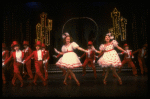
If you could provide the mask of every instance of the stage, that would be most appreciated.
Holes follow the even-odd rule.
[[[39,85],[35,86],[32,82],[32,80],[27,80],[27,78],[24,78],[24,85],[21,89],[19,80],[16,81],[16,86],[14,86],[11,84],[11,80],[4,85],[2,85],[2,96],[5,97],[146,97],[148,94],[148,76],[147,74],[143,75],[143,76],[139,74],[139,70],[138,72],[138,76],[137,77],[133,76],[132,71],[123,71],[118,75],[121,77],[123,84],[121,85],[120,86],[118,82],[116,77],[115,79],[112,75],[112,73],[111,71],[107,79],[107,85],[104,85],[102,81],[104,78],[104,76],[102,76],[102,72],[97,72],[97,73],[98,78],[96,79],[95,80],[93,72],[86,72],[88,73],[84,76],[82,76],[82,72],[75,72],[75,74],[80,83],[80,86],[77,86],[75,81],[72,79],[68,79],[67,82],[68,85],[63,85],[64,76],[62,76],[62,73],[49,73],[49,77],[48,79],[47,86],[43,86],[42,81],[40,80],[37,81],[37,84]]]

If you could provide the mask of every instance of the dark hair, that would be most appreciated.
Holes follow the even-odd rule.
[[[111,37],[109,35],[105,35],[104,38],[105,43],[106,43],[105,38],[107,36]],[[110,43],[112,40],[114,39],[110,39]]]
[[[66,38],[69,37],[70,37],[70,43],[74,42],[73,41],[73,38],[71,36],[67,36],[63,39],[63,43],[66,44]]]

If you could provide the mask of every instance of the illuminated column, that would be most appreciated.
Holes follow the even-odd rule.
[[[50,32],[52,29],[52,20],[48,19],[48,25],[46,31],[47,29],[45,36],[45,45],[48,46],[50,45]]]
[[[38,23],[36,26],[36,36],[37,36],[35,40],[35,43],[37,41],[41,41],[43,43],[47,46],[51,45],[50,44],[50,32],[52,29],[52,20],[48,19],[47,22],[48,20],[48,24],[46,27],[46,23],[47,13],[43,12],[40,14],[41,19],[41,23]]]
[[[40,34],[41,36],[41,24],[39,22],[36,26],[36,38],[38,38],[34,40],[36,41],[34,42],[41,41]]]
[[[127,19],[123,18],[122,16],[120,21],[121,25],[121,41],[125,41],[126,39],[126,29]]]
[[[43,12],[40,14],[41,20],[41,36],[40,34],[42,43],[46,43],[44,41],[45,37],[46,25],[46,23],[47,13]]]
[[[113,33],[112,36],[113,34],[116,40],[120,34],[121,36],[119,25],[120,13],[116,8],[112,11],[114,12],[111,12],[111,17],[113,21]]]

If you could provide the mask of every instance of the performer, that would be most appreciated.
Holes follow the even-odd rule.
[[[23,41],[24,50],[23,48],[24,55],[24,59],[26,59],[32,52],[31,48],[29,46],[29,42],[27,41]],[[33,79],[33,75],[31,69],[31,59],[29,59],[28,63],[27,61],[25,65],[27,72],[23,73],[25,74],[24,78],[28,73],[29,77],[28,79],[31,80],[29,79]]]
[[[48,77],[48,61],[50,57],[49,52],[50,51],[46,50],[46,47],[44,43],[42,43],[42,49],[43,55],[43,59],[47,61],[44,65],[45,78],[47,81]]]
[[[147,71],[147,67],[146,67],[144,58],[148,57],[147,56],[147,54],[146,49],[148,45],[146,44],[144,44],[142,48],[135,51],[132,53],[134,54],[138,52],[138,60],[141,72],[142,76],[144,72],[147,73],[148,69]]]
[[[119,69],[118,73],[120,73],[122,68],[124,65],[124,64],[128,63],[128,67],[132,67],[132,71],[134,76],[137,76],[137,71],[135,66],[133,62],[132,63],[131,55],[133,59],[134,57],[132,53],[132,50],[129,50],[129,48],[128,44],[124,44],[124,48],[127,53],[122,52],[122,53],[119,54],[124,55],[124,61],[123,59],[122,64]]]
[[[93,47],[93,45],[92,41],[89,41],[88,44],[88,50],[87,48],[88,53],[84,53],[81,57],[78,58],[83,58],[86,54],[86,58],[82,66],[83,66],[83,75],[82,75],[83,77],[86,73],[86,65],[88,64],[89,67],[92,67],[94,74],[95,80],[97,77],[95,66],[94,63],[95,65],[95,50],[91,47]]]
[[[67,33],[66,33],[62,35],[63,39],[65,45],[63,45],[61,50],[63,51],[61,52],[60,52],[55,49],[56,52],[62,55],[63,55],[58,61],[56,64],[56,65],[61,67],[62,68],[67,68],[67,72],[65,76],[64,82],[62,82],[66,85],[67,85],[66,81],[69,74],[71,74],[71,75],[74,79],[75,80],[77,85],[80,86],[80,84],[78,80],[72,70],[74,68],[82,66],[82,65],[78,57],[75,52],[72,51],[75,49],[76,49],[86,52],[88,52],[80,47],[79,46],[77,43],[73,42],[73,40],[71,36]]]
[[[23,57],[24,59],[24,51],[23,53],[20,49],[19,50],[20,46],[17,41],[13,41],[13,44],[15,51],[13,52],[12,53],[8,59],[2,63],[2,66],[5,66],[8,62],[12,60],[13,57],[14,61],[14,64],[13,62],[14,70],[14,76],[12,80],[12,83],[15,87],[15,82],[17,78],[20,80],[21,84],[20,88],[21,87],[23,87],[23,81],[22,77],[20,73],[20,72],[19,68],[20,69],[22,65],[22,62],[21,64]]]
[[[60,66],[58,67],[62,70],[63,74],[62,76],[65,76],[66,74],[66,70],[62,68]],[[58,58],[63,55],[59,54],[56,56],[57,55],[53,55],[53,57]],[[68,78],[71,80],[72,79],[70,74],[69,73]]]
[[[121,62],[119,57],[117,53],[114,49],[114,47],[118,48],[120,50],[125,52],[125,50],[124,50],[120,47],[118,46],[118,42],[115,40],[110,41],[110,39],[113,39],[113,36],[111,36],[111,33],[107,33],[105,37],[106,44],[101,44],[99,48],[100,49],[99,53],[102,53],[100,52],[104,51],[104,53],[102,57],[96,62],[103,67],[107,67],[107,71],[105,75],[105,77],[103,81],[103,82],[106,86],[106,79],[109,73],[110,68],[111,69],[114,75],[115,74],[117,77],[120,85],[122,85],[122,81],[121,79],[116,72],[115,67],[120,66],[121,66]]]
[[[11,79],[14,75],[13,72],[14,70],[13,65],[14,61],[13,57],[10,62],[8,63],[10,63],[8,67],[11,77]],[[12,42],[11,47],[10,55],[15,51],[14,48],[13,44]]]
[[[48,59],[48,58],[44,60],[43,58],[43,54],[44,54],[41,49],[41,42],[39,41],[37,41],[36,45],[35,43],[36,50],[31,53],[33,54],[30,54],[25,60],[24,59],[22,63],[24,64],[29,61],[33,56],[34,58],[34,62],[36,71],[33,83],[36,85],[38,84],[36,82],[38,77],[43,81],[43,85],[46,86],[46,81],[44,77],[43,76],[42,72],[41,72],[43,68],[43,66],[42,68],[43,64],[47,63]]]
[[[5,43],[2,43],[2,63],[6,61],[9,57],[9,52],[10,51],[6,50],[6,47]],[[6,67],[8,66],[3,67],[5,66],[2,66],[2,76],[3,84],[6,84],[6,80],[5,76],[4,72],[5,74],[5,67]]]

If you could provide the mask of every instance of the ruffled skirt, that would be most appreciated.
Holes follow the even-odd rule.
[[[121,62],[119,57],[116,51],[114,50],[108,52],[104,52],[103,56],[97,61],[98,64],[103,67],[108,67],[109,66],[116,67],[121,66]]]
[[[62,68],[72,68],[70,69],[76,68],[82,66],[82,64],[79,59],[77,55],[75,54],[77,53],[71,52],[67,52],[69,53],[65,53],[58,61],[57,63],[56,61],[56,65]]]

